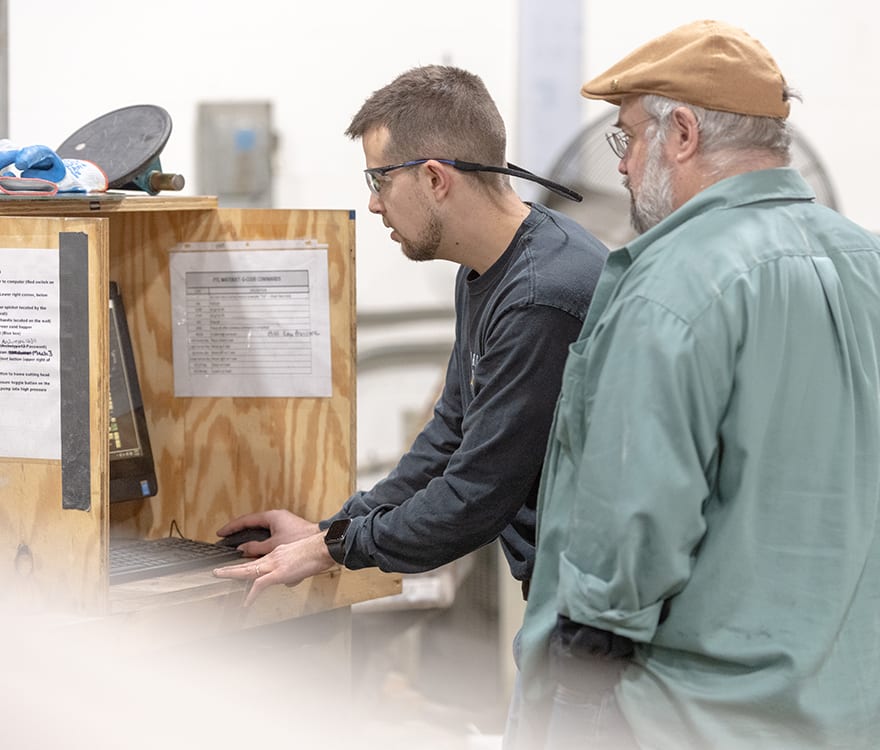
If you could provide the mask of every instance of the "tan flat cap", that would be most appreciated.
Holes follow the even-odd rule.
[[[583,85],[581,92],[584,97],[605,100],[618,105],[625,95],[654,94],[709,109],[748,115],[787,118],[791,106],[784,96],[785,80],[775,61],[761,43],[739,28],[714,20],[701,20],[680,27],[641,46],[603,73]]]

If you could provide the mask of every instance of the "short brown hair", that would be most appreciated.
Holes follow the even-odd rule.
[[[353,118],[345,133],[351,139],[362,138],[368,131],[385,126],[390,134],[385,153],[390,161],[423,158],[445,158],[476,162],[494,166],[506,166],[506,133],[503,120],[482,80],[477,75],[453,66],[429,65],[411,69],[371,95]]]

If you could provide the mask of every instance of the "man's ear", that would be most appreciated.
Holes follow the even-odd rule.
[[[697,118],[693,111],[687,107],[678,107],[673,112],[670,119],[669,132],[667,139],[667,146],[672,152],[672,156],[680,163],[692,159],[698,150],[700,136]]]
[[[423,165],[424,173],[429,182],[429,187],[437,200],[441,200],[447,196],[451,187],[453,178],[451,173],[453,168],[435,160],[430,160]]]

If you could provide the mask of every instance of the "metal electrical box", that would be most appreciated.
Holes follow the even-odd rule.
[[[272,125],[271,103],[267,101],[202,102],[198,106],[197,135],[197,189],[201,195],[216,195],[221,207],[272,207],[272,163],[275,141]]]

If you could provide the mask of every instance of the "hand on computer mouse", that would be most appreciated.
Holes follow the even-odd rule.
[[[263,542],[271,536],[271,532],[268,528],[262,527],[248,527],[229,534],[220,538],[216,544],[232,547],[237,547],[245,543],[252,542]]]
[[[241,532],[256,532],[262,535],[243,542],[243,546],[238,545],[243,554],[250,557],[266,555],[280,545],[299,540],[320,532],[318,524],[306,520],[288,511],[279,509],[246,514],[234,519],[218,529],[217,535],[228,539],[234,534]]]

